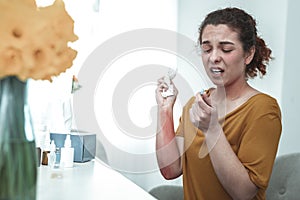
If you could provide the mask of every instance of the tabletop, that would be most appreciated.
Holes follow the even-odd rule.
[[[112,169],[97,159],[84,163],[74,163],[74,168],[52,169],[48,166],[41,165],[38,169],[38,177],[37,200],[88,200],[101,200],[128,199],[151,200],[155,199],[154,197],[137,185],[118,172]]]

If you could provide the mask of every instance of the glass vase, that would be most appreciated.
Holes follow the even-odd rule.
[[[37,169],[38,166],[36,148],[29,107],[27,103],[27,81],[23,82],[14,76],[10,76],[0,79],[0,200],[36,200]]]

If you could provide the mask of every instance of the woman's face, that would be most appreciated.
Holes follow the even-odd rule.
[[[202,35],[201,49],[202,51],[201,55],[203,64],[208,75],[213,83],[218,86],[224,86],[226,87],[232,84],[237,84],[245,81],[245,70],[246,64],[249,64],[253,56],[250,56],[244,52],[242,45],[238,38],[238,33],[232,30],[226,25],[221,24],[219,25],[207,25],[204,29]]]

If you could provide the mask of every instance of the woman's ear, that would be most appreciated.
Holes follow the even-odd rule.
[[[245,64],[248,65],[252,60],[255,54],[255,46],[252,46],[246,54],[245,59]]]

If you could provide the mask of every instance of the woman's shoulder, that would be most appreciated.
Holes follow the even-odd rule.
[[[276,98],[273,97],[265,93],[257,93],[248,100],[246,104],[250,105],[251,107],[255,107],[258,109],[254,109],[258,112],[273,112],[280,113],[280,107],[276,99]]]
[[[258,93],[249,98],[248,102],[253,102],[261,104],[262,102],[262,104],[266,104],[273,103],[278,104],[276,99],[268,94],[260,92],[258,92]]]

